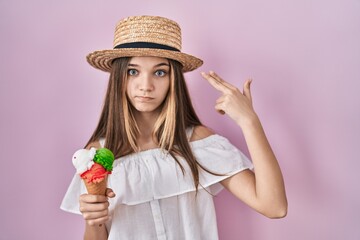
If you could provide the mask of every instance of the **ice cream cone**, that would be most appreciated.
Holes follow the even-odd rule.
[[[113,167],[114,157],[113,153],[107,148],[101,148],[97,150],[93,148],[88,149],[80,149],[73,154],[72,162],[77,171],[77,172],[84,181],[86,187],[89,194],[96,195],[105,195],[107,187],[107,177],[111,172]]]
[[[106,195],[107,183],[107,178],[105,178],[105,179],[97,183],[91,182],[87,182],[85,179],[84,182],[86,187],[89,194],[96,195]]]

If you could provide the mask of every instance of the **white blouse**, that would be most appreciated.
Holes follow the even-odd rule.
[[[243,170],[253,168],[251,161],[225,138],[216,134],[190,143],[193,153],[199,163],[210,171],[227,175],[221,176],[216,176],[201,170],[199,174],[200,182],[198,194],[196,196],[191,170],[183,158],[178,158],[185,170],[184,175],[175,160],[161,149],[152,149],[128,155],[115,160],[112,173],[108,178],[108,186],[116,193],[116,197],[109,199],[111,220],[106,223],[109,235],[108,239],[112,240],[125,239],[129,240],[133,239],[182,240],[207,240],[218,239],[216,217],[212,194],[215,195],[222,190],[222,186],[219,182]],[[86,188],[78,174],[75,175],[61,204],[61,209],[70,212],[80,214],[79,207],[79,196],[86,192]],[[104,146],[104,140],[99,142]]]

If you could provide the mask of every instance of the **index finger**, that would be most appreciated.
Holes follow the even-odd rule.
[[[210,73],[210,76],[214,78],[217,82],[231,90],[236,90],[236,88],[232,85],[221,78],[218,74],[213,71],[208,72]]]
[[[87,194],[83,194],[81,195],[80,196],[80,201],[81,201],[89,203],[96,203],[105,202],[109,199],[104,195],[99,195]]]
[[[229,89],[230,88],[228,88],[224,85],[219,82],[219,81],[209,74],[204,73],[206,72],[201,72],[201,74],[214,88],[223,93],[228,93]]]

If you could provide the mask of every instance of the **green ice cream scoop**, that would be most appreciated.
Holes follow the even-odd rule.
[[[113,167],[114,156],[112,152],[109,149],[105,148],[101,148],[97,150],[95,155],[93,159],[94,162],[99,164],[103,166],[107,171],[112,171]]]

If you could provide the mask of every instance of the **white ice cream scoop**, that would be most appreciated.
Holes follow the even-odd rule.
[[[90,169],[94,163],[93,159],[96,153],[96,149],[92,147],[90,150],[86,149],[81,149],[76,151],[73,156],[72,158],[72,162],[75,168],[76,168],[76,172],[79,174],[81,174]]]

